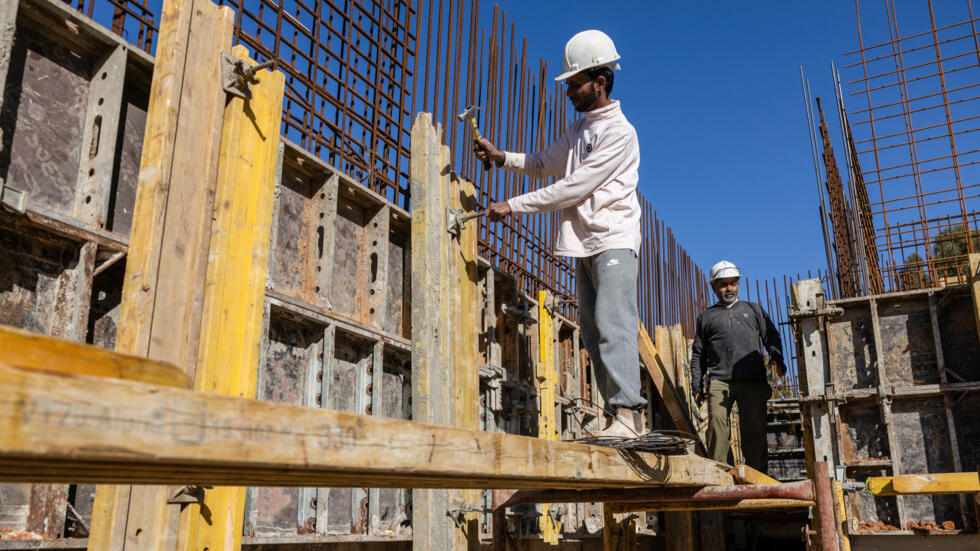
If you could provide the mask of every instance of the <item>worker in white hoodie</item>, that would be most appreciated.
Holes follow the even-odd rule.
[[[566,83],[566,94],[577,112],[584,114],[559,139],[540,152],[530,154],[500,151],[485,138],[475,144],[474,151],[478,159],[492,161],[498,166],[541,179],[563,174],[554,184],[489,206],[491,219],[558,210],[560,226],[555,253],[576,258],[576,277],[582,337],[596,371],[600,389],[610,412],[600,436],[632,437],[642,432],[642,416],[638,413],[647,403],[640,393],[641,383],[638,356],[638,318],[637,295],[638,256],[641,241],[640,208],[637,191],[640,156],[636,132],[622,112],[619,101],[610,100],[619,55],[612,40],[600,30],[587,30],[574,35],[564,47],[563,73],[555,79]]]

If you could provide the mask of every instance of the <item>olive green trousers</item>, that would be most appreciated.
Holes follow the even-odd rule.
[[[708,410],[709,422],[706,435],[706,444],[709,457],[716,461],[731,464],[730,438],[731,434],[730,415],[734,404],[738,405],[740,431],[742,451],[746,465],[763,473],[767,472],[767,445],[766,426],[767,402],[771,395],[771,389],[767,381],[727,381],[712,379],[709,381],[708,396],[709,401]]]

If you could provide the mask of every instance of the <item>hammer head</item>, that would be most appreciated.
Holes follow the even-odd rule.
[[[475,105],[471,105],[466,108],[463,112],[457,115],[457,119],[460,121],[464,121],[475,118],[477,112],[480,108]]]

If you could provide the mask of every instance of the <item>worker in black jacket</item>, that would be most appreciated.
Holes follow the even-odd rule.
[[[734,404],[738,404],[742,451],[747,466],[765,473],[767,468],[766,409],[771,392],[765,368],[771,369],[779,376],[785,375],[781,341],[776,327],[758,304],[738,300],[740,272],[732,262],[722,261],[710,268],[709,281],[719,301],[698,315],[691,362],[692,391],[698,405],[707,395],[709,423],[706,436],[707,451],[712,459],[730,464],[730,414]]]

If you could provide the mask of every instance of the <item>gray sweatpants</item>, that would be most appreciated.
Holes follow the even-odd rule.
[[[579,304],[582,337],[594,367],[600,392],[605,400],[607,409],[620,408],[641,409],[647,402],[640,394],[641,384],[638,354],[638,327],[639,319],[637,301],[638,258],[632,249],[612,249],[590,257],[576,259],[576,282]]]

